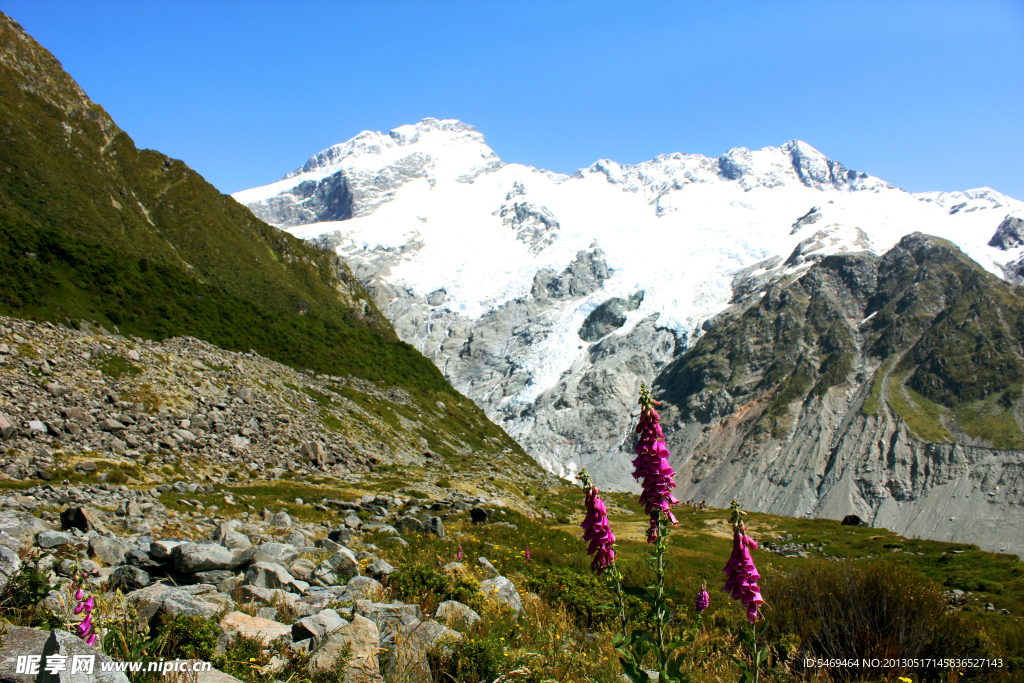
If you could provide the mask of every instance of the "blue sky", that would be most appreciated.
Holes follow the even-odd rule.
[[[427,117],[454,118],[476,125],[501,159],[568,173],[602,158],[633,164],[671,151],[717,156],[732,147],[762,148],[799,137],[848,167],[875,175],[913,192],[990,187],[1024,201],[1024,2],[974,0],[953,2],[794,2],[576,2],[571,0],[450,2],[174,1],[0,0],[0,10],[20,22],[141,147],[154,148],[186,161],[224,193],[273,182],[322,149],[367,130],[386,130]]]

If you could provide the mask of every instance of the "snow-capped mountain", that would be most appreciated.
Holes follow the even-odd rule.
[[[564,477],[585,465],[605,487],[632,488],[627,439],[636,391],[693,344],[726,308],[763,294],[771,283],[800,277],[827,254],[866,252],[883,255],[909,233],[920,232],[950,241],[989,272],[1016,280],[1024,271],[1024,204],[990,189],[911,194],[867,173],[850,170],[800,140],[760,150],[732,149],[717,158],[675,153],[631,166],[604,159],[569,176],[501,161],[472,126],[453,120],[428,119],[384,133],[366,132],[320,153],[278,182],[233,195],[261,218],[299,236],[336,249],[372,293],[401,336],[435,361],[456,388],[472,398],[545,466]]]

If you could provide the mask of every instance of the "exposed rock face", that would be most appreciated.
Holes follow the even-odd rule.
[[[638,309],[643,299],[643,292],[639,291],[628,298],[613,297],[599,305],[586,319],[580,329],[579,335],[584,341],[593,342],[598,340],[612,331],[622,327],[626,321],[625,314]]]
[[[997,247],[1003,250],[1009,250],[1017,247],[1024,246],[1024,218],[1016,216],[1007,216],[1000,224],[995,233],[989,242],[989,246]]]
[[[1024,452],[1020,419],[1022,362],[1018,321],[1024,319],[1024,302],[1010,294],[1008,286],[969,263],[954,247],[914,234],[879,259],[867,253],[825,257],[793,285],[771,285],[757,303],[738,304],[691,349],[660,374],[655,386],[679,484],[676,495],[725,507],[735,497],[744,507],[790,516],[822,516],[841,519],[850,514],[905,535],[967,542],[1024,554],[1024,545],[1004,532],[1024,522]],[[981,409],[1006,421],[998,441],[985,443],[973,416]],[[965,352],[977,359],[978,347],[987,358],[964,363]]]

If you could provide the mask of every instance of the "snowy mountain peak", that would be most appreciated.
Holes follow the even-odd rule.
[[[386,135],[379,132],[364,131],[347,141],[333,146],[313,156],[301,167],[285,176],[285,180],[312,173],[323,175],[348,167],[363,166],[368,168],[381,167],[412,152],[399,148],[418,147],[417,151],[429,154],[447,147],[458,146],[473,148],[469,153],[490,159],[498,159],[486,144],[483,136],[471,125],[452,119],[439,120],[434,118],[426,118],[416,124],[407,124],[394,129]]]

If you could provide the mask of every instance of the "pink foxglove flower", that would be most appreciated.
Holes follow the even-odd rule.
[[[750,550],[758,548],[757,543],[745,533],[744,525],[739,525],[734,532],[734,545],[732,554],[723,571],[726,575],[725,592],[730,593],[732,598],[740,600],[747,608],[747,620],[753,624],[757,619],[759,607],[763,604],[763,599],[757,582],[761,577],[751,557]]]
[[[701,588],[696,595],[695,607],[698,614],[701,614],[709,607],[710,597],[707,591],[706,584],[702,584]]]
[[[615,555],[613,547],[615,537],[611,530],[604,501],[598,496],[599,490],[595,487],[590,487],[587,491],[585,503],[586,503],[587,514],[581,526],[584,530],[583,540],[590,542],[587,550],[588,554],[594,555],[591,565],[599,576],[614,560]]]
[[[460,545],[458,549],[457,558],[459,560],[461,560],[463,556],[463,553],[461,545]]]
[[[527,546],[526,549],[525,553],[525,557],[526,561],[529,561],[531,557],[530,554],[529,546]]]
[[[72,612],[76,615],[82,614],[86,615],[82,622],[78,624],[78,636],[92,647],[98,637],[93,628],[93,617],[92,613],[95,607],[95,600],[91,595],[87,598],[82,586],[86,577],[84,574],[78,577],[80,582],[74,594],[74,598],[78,603]]]
[[[671,506],[680,503],[670,491],[676,486],[674,479],[675,472],[668,462],[670,455],[664,441],[664,436],[660,424],[660,417],[654,408],[655,402],[646,386],[642,384],[640,401],[641,413],[636,432],[640,435],[634,451],[637,457],[633,461],[634,468],[633,479],[641,480],[642,492],[640,500],[651,519],[648,534],[648,543],[657,540],[659,516],[663,513],[673,525],[678,523],[671,510]]]

